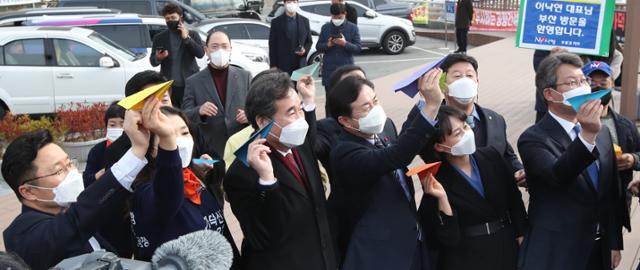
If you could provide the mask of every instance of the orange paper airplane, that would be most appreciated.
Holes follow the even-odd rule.
[[[430,163],[417,166],[410,169],[406,174],[408,176],[412,176],[418,174],[420,180],[424,179],[427,175],[427,173],[430,173],[435,176],[435,175],[438,171],[441,164],[441,162],[433,162],[435,163]]]

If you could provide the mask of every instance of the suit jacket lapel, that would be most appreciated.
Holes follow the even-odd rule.
[[[294,175],[286,166],[280,157],[275,155],[280,155],[279,151],[273,151],[269,155],[273,165],[274,173],[280,184],[284,185],[290,188],[299,193],[306,198],[308,198],[308,195],[304,187],[300,185],[297,181]]]
[[[236,94],[236,89],[238,89],[238,82],[239,78],[238,75],[234,70],[230,64],[228,67],[228,72],[227,85],[225,102],[224,107],[227,108],[231,108],[231,105],[233,101],[233,99]],[[228,112],[230,113],[234,115],[235,115],[236,112]]]
[[[608,185],[611,183],[602,180],[608,179],[604,173],[610,172],[611,161],[615,158],[612,154],[612,150],[613,146],[610,138],[609,130],[603,126],[598,135],[596,139],[596,148],[599,153],[599,157],[598,159],[599,163],[598,178],[599,176],[598,187],[598,198],[602,199],[606,192],[604,191],[609,189]]]
[[[486,141],[486,145],[494,145],[497,143],[502,143],[503,141],[499,136],[500,133],[504,131],[497,128],[495,124],[496,119],[487,113],[481,106],[475,105],[477,111],[481,118],[481,121],[484,121]],[[505,147],[500,147],[502,148],[497,150],[500,151]]]
[[[546,114],[542,121],[543,121],[542,126],[549,134],[551,139],[558,143],[560,147],[558,150],[561,154],[565,152],[568,146],[568,145],[572,143],[571,139],[564,129],[550,114]],[[579,183],[583,185],[585,189],[595,192],[593,185],[590,180],[586,169],[578,176],[582,176],[583,179]],[[577,141],[580,139],[576,137]]]
[[[315,194],[319,189],[324,196],[324,189],[321,184],[321,179],[318,179],[319,175],[315,173],[316,171],[314,167],[314,163],[317,163],[317,159],[316,161],[311,154],[307,152],[307,148],[303,147],[297,147],[296,150],[297,150],[304,167],[305,175],[307,182],[308,182],[311,194]],[[313,195],[310,196],[313,198]]]
[[[461,198],[482,209],[485,211],[493,211],[486,199],[481,196],[476,189],[472,187],[470,183],[454,168],[452,164],[445,160],[442,165],[438,174],[444,183],[448,183],[449,188],[446,191],[456,194]],[[484,186],[484,180],[483,183]]]

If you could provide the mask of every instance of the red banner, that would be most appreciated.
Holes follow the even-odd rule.
[[[509,11],[502,11],[482,9],[474,8],[474,13],[472,23],[471,30],[482,31],[510,31],[515,32],[517,29],[519,12],[517,10]]]

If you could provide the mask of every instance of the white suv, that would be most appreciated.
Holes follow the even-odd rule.
[[[362,46],[369,48],[378,48],[382,47],[386,53],[394,55],[401,53],[408,46],[415,44],[416,36],[412,22],[406,19],[381,14],[355,1],[349,1],[348,4],[356,9],[358,16],[358,28],[360,33]],[[322,27],[325,23],[330,22],[330,1],[314,1],[310,2],[299,2],[299,14],[309,19],[310,24],[310,28],[312,32],[320,33]],[[280,4],[277,9],[272,15],[276,17],[284,13],[284,7]],[[267,18],[268,21],[273,18]]]
[[[152,68],[149,62],[92,30],[73,27],[21,27],[17,28],[0,28],[0,116],[9,110],[14,114],[30,114],[53,113],[60,105],[76,102],[90,103],[95,102],[109,102],[120,99],[124,96],[124,88],[127,81],[138,72]]]
[[[147,61],[151,51],[153,37],[157,34],[167,29],[166,23],[164,18],[156,16],[145,16],[134,14],[106,14],[104,15],[57,16],[49,16],[38,18],[33,18],[25,23],[29,25],[40,26],[78,26],[91,29],[96,31],[127,48],[134,53],[143,53],[147,55]],[[244,44],[236,44],[232,38],[233,46],[230,63],[248,71],[254,75],[269,68],[269,61],[267,52],[258,47]],[[196,60],[201,69],[207,67],[208,57],[205,56]],[[193,30],[199,32],[202,41],[205,42],[207,34],[194,27],[189,27]]]

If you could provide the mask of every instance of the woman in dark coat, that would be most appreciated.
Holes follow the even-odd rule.
[[[449,270],[459,269],[514,270],[516,266],[518,249],[526,224],[526,213],[520,192],[517,187],[510,166],[502,158],[501,154],[492,148],[475,149],[473,130],[466,123],[466,114],[449,106],[442,106],[438,116],[438,134],[432,138],[428,146],[435,150],[434,161],[439,159],[443,162],[435,177],[443,186],[454,214],[453,229],[447,230],[445,236],[439,238],[438,269]],[[423,200],[423,204],[429,201]]]

